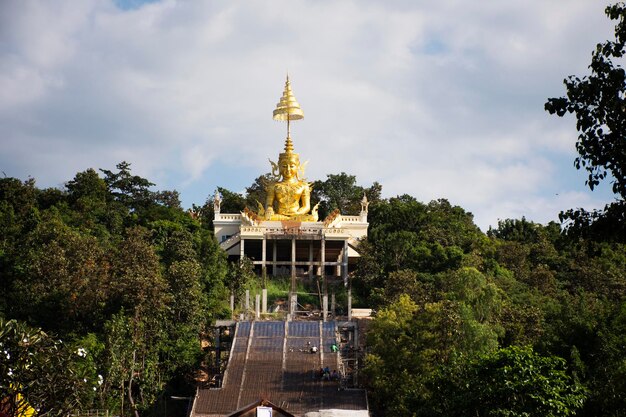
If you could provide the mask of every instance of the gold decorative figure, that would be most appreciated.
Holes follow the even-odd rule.
[[[304,114],[293,94],[288,75],[287,77],[284,92],[273,114],[273,120],[287,121],[287,135],[283,152],[279,154],[278,164],[270,161],[275,179],[266,186],[267,196],[265,211],[265,220],[317,221],[316,216],[310,214],[310,199],[311,187],[304,177],[304,170],[306,163],[301,165],[298,154],[294,152],[293,143],[290,136],[290,121],[304,119]]]

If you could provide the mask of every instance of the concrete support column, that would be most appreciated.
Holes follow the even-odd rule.
[[[294,315],[297,308],[297,301],[296,290],[296,264],[295,266],[296,258],[296,241],[295,237],[291,237],[291,267],[290,265],[291,272],[291,290],[290,290],[292,302],[290,304],[290,313]]]
[[[312,239],[309,243],[309,258],[308,263],[309,261],[308,270],[308,274],[310,279],[312,279],[314,270],[313,259],[313,243]]]
[[[260,318],[260,294],[256,294],[255,297],[255,318],[258,319]]]
[[[216,369],[220,369],[221,350],[220,335],[221,332],[219,327],[215,327],[214,333],[215,341],[215,353],[216,351],[215,360],[215,365]]]
[[[272,275],[274,278],[277,274],[276,268],[277,256],[277,241],[275,240],[273,240],[273,250],[272,257],[273,261],[272,266]]]
[[[345,239],[342,254],[342,276],[344,284],[345,285],[347,285],[348,273],[348,243]]]
[[[262,272],[261,270],[263,287],[267,286],[266,285],[267,273],[266,257],[267,241],[267,240],[264,234],[262,242]]]
[[[296,238],[292,236],[291,241],[291,270],[292,284],[295,284],[296,270]],[[295,290],[295,285],[291,288]]]
[[[324,294],[323,299],[323,310],[322,315],[324,323],[325,322],[327,321],[328,311],[328,295]]]
[[[243,259],[245,255],[245,241],[242,237],[240,240],[240,260],[244,260]]]
[[[348,320],[350,321],[352,318],[352,307],[351,286],[351,282],[348,275],[348,243],[345,239],[344,243],[342,265],[342,276],[345,286],[347,286]]]
[[[230,297],[230,305],[231,315],[235,314],[234,313],[234,294],[231,294]]]
[[[326,263],[325,254],[325,238],[323,235],[321,240],[320,255],[320,270],[318,275],[324,279],[325,279],[325,261]]]
[[[262,313],[267,313],[267,289],[265,288],[263,289],[262,290]]]
[[[291,319],[295,318],[295,314],[297,310],[297,294],[294,292],[292,292],[290,298],[290,316],[293,318]]]
[[[348,320],[349,322],[352,318],[352,307],[351,288],[351,284],[349,280],[348,282],[348,286],[347,295],[348,301],[347,299],[348,307]]]

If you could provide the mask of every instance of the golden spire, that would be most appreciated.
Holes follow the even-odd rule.
[[[292,92],[288,74],[287,75],[284,92],[273,113],[273,119],[279,121],[287,121],[287,136],[285,146],[285,151],[290,153],[293,149],[290,137],[290,120],[299,120],[304,118],[304,114]]]

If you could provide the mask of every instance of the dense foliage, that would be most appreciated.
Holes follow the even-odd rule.
[[[474,415],[479,416],[616,416],[625,414],[626,364],[623,358],[626,336],[626,247],[621,243],[564,234],[558,224],[539,225],[525,220],[505,220],[485,234],[475,225],[471,214],[443,199],[425,204],[408,195],[382,200],[378,183],[369,188],[356,185],[356,178],[342,173],[317,182],[312,203],[356,215],[364,192],[369,198],[369,236],[360,246],[361,259],[351,276],[356,304],[378,309],[369,329],[365,369],[372,407],[377,415],[410,416]],[[227,314],[228,293],[240,294],[252,277],[250,265],[229,266],[212,235],[213,197],[202,206],[183,213],[175,192],[152,192],[150,181],[131,175],[129,164],[121,163],[116,172],[88,170],[77,174],[63,189],[37,189],[33,180],[0,179],[0,272],[2,276],[0,298],[0,354],[7,357],[0,367],[0,394],[6,408],[28,403],[42,415],[60,415],[71,409],[104,408],[121,415],[163,415],[161,404],[168,395],[179,394],[198,362],[200,352],[198,336],[214,318]],[[261,200],[264,177],[257,178],[244,196],[221,188],[223,211],[236,212]],[[33,357],[28,369],[18,357]]]
[[[424,204],[407,195],[378,202],[370,208],[370,235],[361,247],[362,259],[353,277],[355,291],[368,306],[379,310],[369,330],[366,369],[372,404],[379,416],[448,416],[453,415],[500,416],[617,416],[626,413],[626,403],[622,394],[626,377],[624,322],[626,311],[626,246],[622,243],[587,240],[561,233],[559,224],[540,225],[524,220],[505,220],[485,235],[474,225],[471,214],[442,200]]]
[[[120,415],[153,414],[169,393],[181,395],[191,386],[184,383],[197,367],[201,352],[198,335],[217,317],[228,314],[227,264],[225,255],[219,248],[207,223],[181,210],[176,191],[152,192],[150,181],[131,174],[129,163],[122,162],[115,171],[103,170],[103,177],[91,169],[78,174],[61,189],[37,189],[34,180],[0,179],[0,316],[7,319],[0,322],[0,397],[5,408],[19,402],[30,404],[41,415],[62,415],[73,409],[103,408]]]

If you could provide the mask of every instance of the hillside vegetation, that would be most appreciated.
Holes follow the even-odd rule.
[[[523,219],[503,221],[485,234],[474,224],[471,214],[443,199],[425,204],[408,195],[382,200],[380,184],[361,188],[353,176],[342,173],[317,182],[315,198],[327,212],[337,208],[349,213],[357,208],[364,192],[371,201],[369,238],[361,243],[362,260],[351,274],[356,304],[378,310],[369,334],[365,373],[376,415],[399,416],[421,415],[532,416],[591,415],[618,416],[626,412],[626,360],[626,248],[621,241],[586,238],[563,232],[558,224],[539,225]],[[227,296],[257,282],[247,269],[228,264],[211,231],[212,200],[187,212],[181,209],[176,191],[154,192],[148,180],[132,175],[129,163],[120,163],[115,171],[80,171],[63,189],[38,189],[34,180],[0,179],[0,344],[0,397],[6,399],[2,407],[17,409],[28,402],[43,415],[64,415],[68,410],[101,408],[120,415],[164,415],[167,397],[193,393],[192,375],[202,357],[199,337],[217,317],[229,317]],[[236,212],[258,197],[258,179],[245,196],[222,189],[224,211]]]

